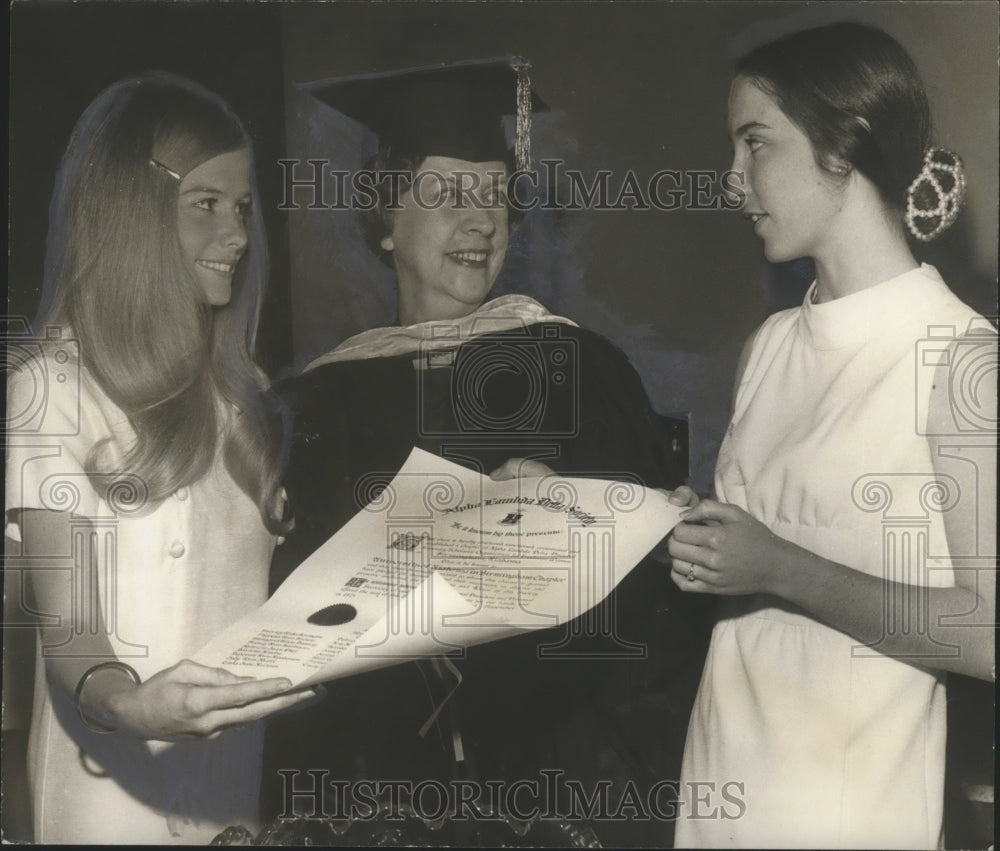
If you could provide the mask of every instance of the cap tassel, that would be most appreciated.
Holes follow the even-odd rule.
[[[531,94],[531,83],[529,75],[530,63],[524,62],[516,65],[517,83],[515,162],[516,168],[520,171],[525,171],[529,169],[531,164],[531,155],[530,146],[532,101]]]

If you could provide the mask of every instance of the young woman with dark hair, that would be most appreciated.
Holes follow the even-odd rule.
[[[670,540],[673,580],[683,590],[724,596],[688,732],[680,787],[685,799],[676,844],[689,847],[940,847],[943,808],[946,672],[994,677],[995,543],[996,334],[986,321],[952,295],[935,268],[917,263],[906,238],[931,239],[956,219],[965,180],[957,156],[929,145],[930,112],[916,69],[904,50],[885,33],[859,24],[839,24],[799,33],[757,49],[739,62],[730,93],[729,116],[735,170],[744,173],[743,212],[773,263],[811,256],[817,276],[801,307],[772,315],[748,341],[739,366],[732,421],[720,451],[713,500],[696,500]],[[951,339],[921,342],[951,328]],[[713,798],[699,781],[715,783]]]

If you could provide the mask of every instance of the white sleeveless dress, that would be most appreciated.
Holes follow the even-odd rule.
[[[944,677],[874,651],[772,596],[724,598],[688,730],[682,773],[682,802],[676,837],[677,847],[938,847],[941,841],[946,726]],[[932,367],[924,349],[944,350],[949,334],[962,335],[976,315],[948,290],[935,269],[926,265],[858,293],[823,304],[811,304],[813,285],[802,307],[777,313],[765,322],[756,339],[738,391],[733,418],[719,454],[715,483],[719,500],[739,505],[781,537],[829,559],[867,573],[912,584],[949,587],[953,581],[941,513],[934,504],[933,467],[924,428]]]
[[[43,346],[8,381],[8,410],[18,412],[7,445],[6,512],[21,508],[67,511],[88,523],[103,552],[99,597],[108,638],[117,658],[131,665],[144,680],[194,653],[215,634],[266,601],[268,567],[275,540],[262,523],[255,503],[238,487],[219,460],[202,480],[150,508],[132,500],[127,487],[102,499],[85,471],[86,455],[99,440],[110,439],[110,450],[121,453],[135,440],[127,419],[72,353],[71,343]],[[228,730],[214,739],[144,742],[120,733],[100,735],[82,725],[71,696],[49,688],[41,653],[36,661],[36,679],[28,756],[36,844],[208,844],[224,827],[241,824],[256,830],[261,773],[263,721]],[[8,513],[7,534],[20,541],[22,531]],[[37,567],[68,570],[72,564],[64,559]],[[46,655],[60,652],[54,646],[45,648]]]

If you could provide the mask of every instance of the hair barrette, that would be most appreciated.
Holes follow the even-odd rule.
[[[181,178],[180,174],[154,158],[150,158],[149,163],[154,166],[164,171],[175,179],[179,181]]]

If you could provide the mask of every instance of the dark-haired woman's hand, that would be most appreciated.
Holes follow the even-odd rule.
[[[693,508],[700,503],[700,497],[689,487],[685,485],[679,487],[672,491],[664,489],[656,489],[662,494],[668,497],[668,501],[673,505],[684,508]],[[677,569],[686,571],[690,565],[684,562],[676,562],[669,552],[669,543],[671,532],[666,535],[654,548],[650,553],[651,557],[664,564],[671,565],[678,565]]]
[[[743,595],[757,593],[780,593],[779,583],[782,566],[795,546],[775,535],[762,523],[737,506],[706,499],[683,514],[683,521],[675,527],[668,543],[668,551],[674,560],[671,577],[682,590],[725,595]]]
[[[690,509],[695,508],[701,501],[700,497],[688,486],[684,485],[672,491],[660,489],[660,492],[667,496],[670,503],[674,505]]]

